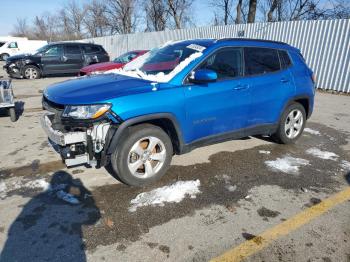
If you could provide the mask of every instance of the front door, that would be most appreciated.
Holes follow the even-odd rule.
[[[41,62],[44,74],[56,74],[61,73],[63,72],[65,68],[65,64],[63,58],[63,49],[62,45],[52,45],[54,46],[50,46],[48,50],[41,54]]]
[[[246,119],[250,104],[249,85],[242,79],[243,71],[243,53],[242,48],[229,47],[218,50],[208,57],[197,69],[209,69],[215,71],[218,76],[217,81],[212,83],[198,84],[189,84],[185,85],[186,109],[188,125],[191,129],[190,136],[186,142],[189,143],[204,138],[217,135],[221,135],[235,131],[239,131],[246,127]]]
[[[66,68],[66,72],[69,73],[74,73],[79,72],[79,71],[83,66],[83,56],[82,51],[79,45],[71,45],[67,44],[69,45],[65,45],[65,54],[64,56]]]

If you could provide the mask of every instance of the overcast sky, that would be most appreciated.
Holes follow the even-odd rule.
[[[31,22],[36,15],[39,15],[47,11],[53,13],[63,6],[68,0],[17,0],[13,1],[5,0],[0,0],[1,11],[0,20],[0,36],[5,36],[10,34],[13,29],[13,25],[16,24],[17,18],[27,18],[28,24]],[[206,0],[195,0],[194,11],[194,17],[198,26],[203,26],[208,25],[212,19],[212,13],[208,9]],[[77,2],[85,3],[89,0],[81,0]]]

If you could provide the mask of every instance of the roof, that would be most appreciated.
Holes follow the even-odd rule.
[[[245,38],[222,38],[220,39],[196,39],[180,41],[181,43],[188,44],[197,44],[206,47],[212,46],[212,45],[220,43],[228,43],[233,42],[231,43],[243,42],[249,46],[254,46],[256,43],[259,47],[264,46],[274,48],[292,49],[296,49],[295,48],[286,43],[277,41],[261,39]]]
[[[100,45],[98,44],[93,43],[79,42],[52,42],[48,44],[51,45],[64,44],[77,45]]]

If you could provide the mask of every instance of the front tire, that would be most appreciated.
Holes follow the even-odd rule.
[[[120,142],[116,150],[111,156],[110,165],[107,171],[112,171],[112,175],[122,182],[132,186],[143,186],[159,179],[164,175],[169,168],[173,153],[172,143],[168,135],[160,127],[149,124],[143,124],[141,125],[129,127],[120,139]]]
[[[16,122],[17,118],[17,116],[16,111],[14,107],[11,107],[9,110],[10,119],[12,122]]]
[[[305,126],[306,120],[306,113],[304,107],[300,103],[296,103],[291,104],[286,108],[281,117],[277,131],[273,136],[276,141],[283,144],[290,144],[295,142],[301,135]]]
[[[41,73],[39,69],[40,68],[36,68],[38,67],[31,65],[27,65],[29,66],[25,66],[23,72],[23,77],[27,79],[39,79],[41,77]]]

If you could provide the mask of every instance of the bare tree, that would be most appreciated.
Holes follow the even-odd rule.
[[[50,41],[55,41],[58,39],[57,35],[57,29],[59,28],[58,23],[58,17],[49,13],[44,13],[44,14],[40,16],[36,16],[33,23],[33,30],[32,28],[34,38],[37,39]]]
[[[29,37],[30,35],[29,28],[27,23],[27,19],[25,18],[17,18],[17,22],[14,26],[14,28],[12,34],[12,35],[20,37]]]
[[[249,4],[248,19],[248,23],[253,23],[255,22],[256,10],[257,4],[257,0],[249,0]]]
[[[273,13],[277,7],[279,2],[281,1],[279,0],[272,0],[269,11],[268,10],[267,16],[267,20],[268,22],[272,22],[273,20]]]
[[[191,20],[191,16],[190,11],[192,7],[194,0],[166,0],[167,6],[167,10],[171,18],[172,18],[176,29],[179,29],[185,27]]]
[[[147,28],[145,29],[148,31],[161,31],[166,29],[169,15],[168,14],[166,4],[164,0],[145,0],[144,5],[146,21]]]
[[[98,37],[106,35],[109,31],[109,25],[107,17],[107,7],[104,3],[97,0],[93,0],[91,3],[85,6],[85,15],[83,21],[87,31],[90,37]]]
[[[136,27],[137,17],[135,9],[135,0],[107,0],[107,9],[109,25],[112,33],[116,33],[125,34],[134,32]]]
[[[242,0],[238,0],[236,8],[236,15],[235,24],[241,24],[242,22]]]
[[[63,33],[63,38],[74,39],[81,39],[84,35],[83,30],[83,26],[84,18],[86,14],[86,8],[81,8],[83,7],[79,6],[75,0],[72,0],[66,4],[63,9],[61,9],[59,13],[61,18],[60,20]]]
[[[214,17],[215,15],[214,21],[216,25],[221,24],[227,25],[233,22],[233,18],[231,13],[232,11],[233,0],[211,0],[209,4],[211,7],[215,8],[215,12]]]

